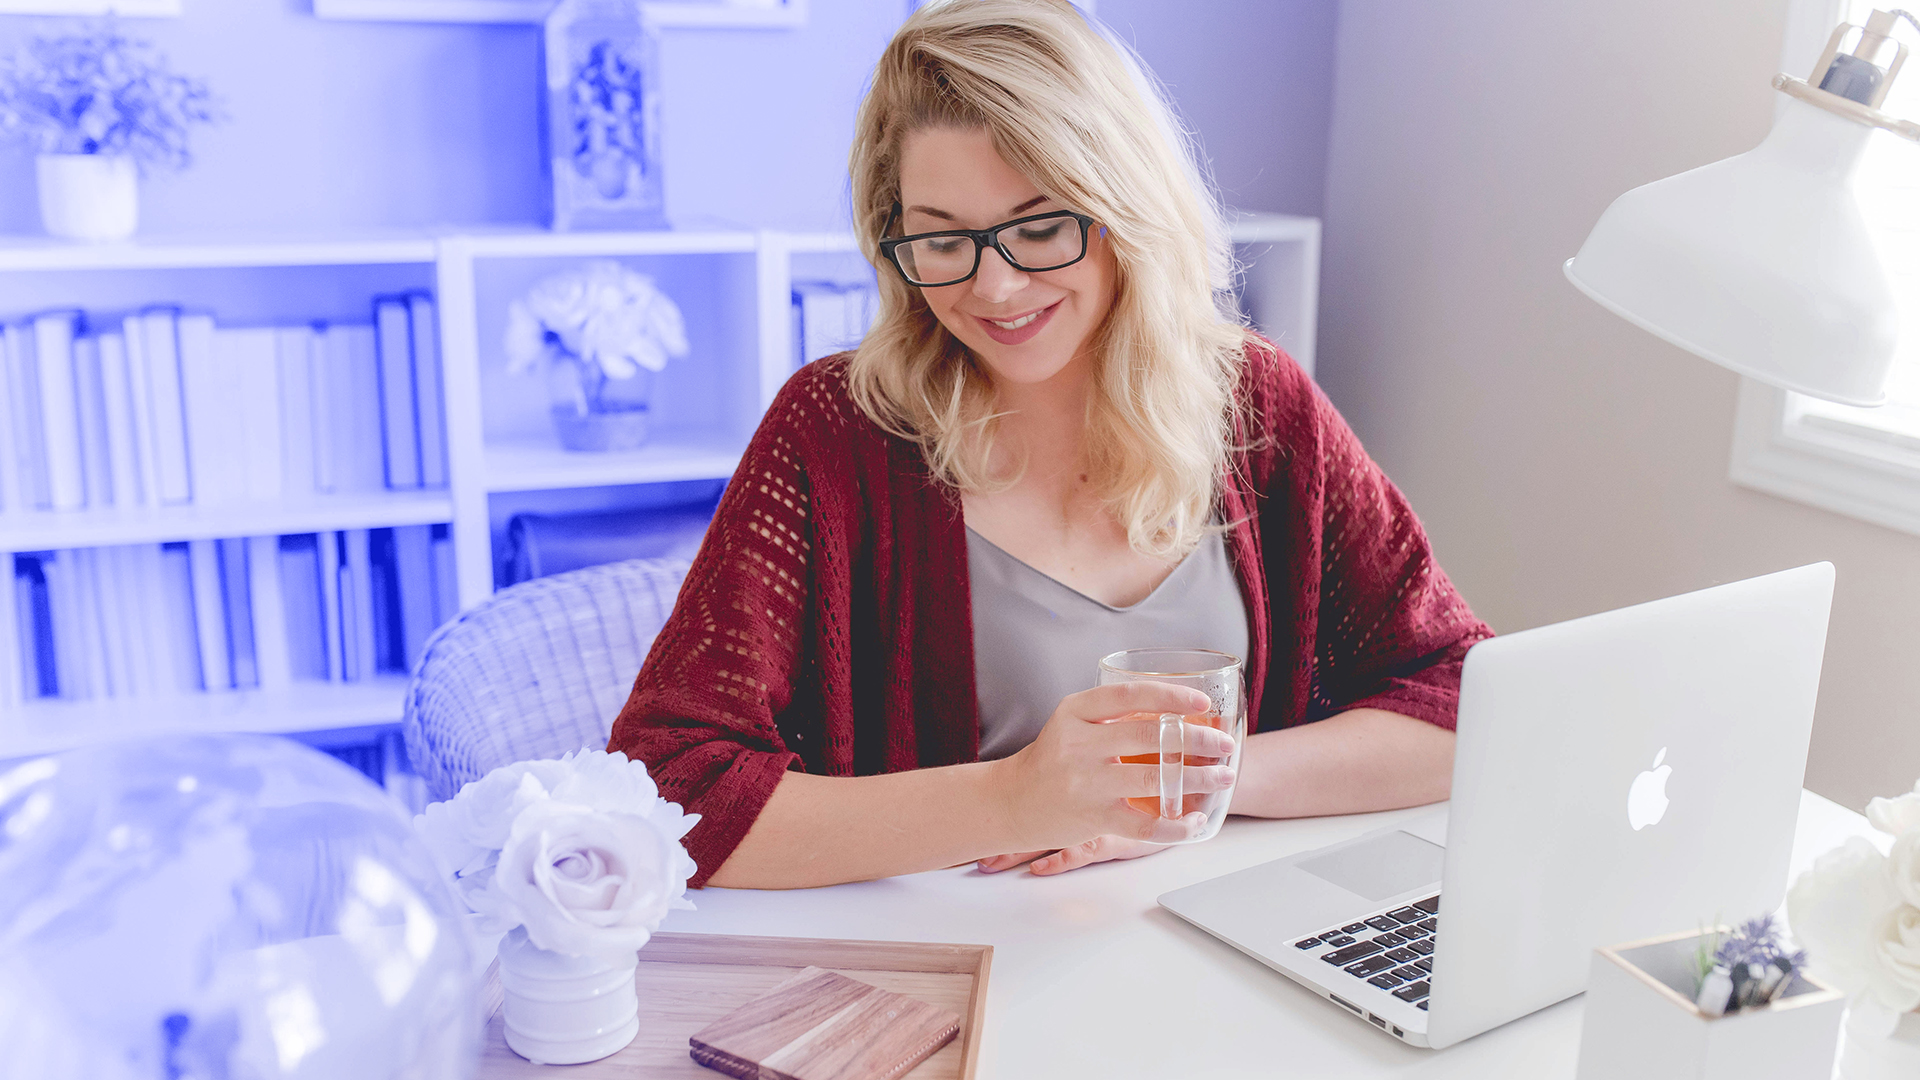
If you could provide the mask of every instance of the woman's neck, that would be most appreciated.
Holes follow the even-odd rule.
[[[998,440],[1001,460],[1010,466],[1024,460],[1030,473],[1035,469],[1068,471],[1079,468],[1085,447],[1087,406],[1092,389],[1092,363],[1078,357],[1045,382],[1024,384],[995,382],[995,411],[1000,414]]]

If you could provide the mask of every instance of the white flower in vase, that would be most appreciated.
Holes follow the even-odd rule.
[[[644,765],[618,752],[581,750],[555,760],[523,761],[496,769],[444,802],[430,804],[414,826],[485,933],[507,933],[498,950],[505,1040],[512,1049],[538,1064],[573,1064],[605,1058],[628,1044],[638,1032],[637,954],[672,909],[693,909],[683,894],[697,867],[680,842],[700,818],[661,798]]]
[[[601,398],[607,380],[631,380],[643,371],[659,373],[670,359],[685,356],[689,350],[683,318],[677,306],[648,277],[611,260],[595,260],[580,268],[543,279],[523,298],[510,304],[504,342],[511,373],[535,370],[542,361],[577,364],[581,370],[581,397],[575,404],[580,413],[605,411]]]
[[[557,760],[530,761],[504,766],[465,786],[454,799],[430,805],[414,824],[486,933],[521,927],[539,948],[574,956],[631,952],[643,946],[671,909],[694,907],[683,895],[696,866],[679,842],[700,818],[661,798],[644,765],[617,752],[579,751]]]
[[[1913,792],[1893,799],[1875,798],[1866,813],[1875,828],[1894,835],[1888,855],[1864,838],[1855,837],[1821,857],[1793,883],[1788,895],[1788,917],[1796,937],[1807,947],[1814,972],[1849,995],[1854,1027],[1882,1034],[1892,1033],[1902,1013],[1920,1009],[1920,783]]]

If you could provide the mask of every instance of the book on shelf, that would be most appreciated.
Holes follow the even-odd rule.
[[[108,489],[114,506],[129,508],[148,504],[148,499],[140,467],[140,428],[124,335],[109,331],[94,338],[101,377],[101,413],[107,452]]]
[[[868,331],[878,306],[878,290],[870,283],[852,283],[818,280],[795,281],[792,290],[792,314],[796,349],[795,368],[817,359],[856,347]]]
[[[42,448],[45,458],[50,508],[57,510],[77,509],[86,505],[86,483],[82,455],[73,347],[79,313],[72,310],[40,314],[32,320],[33,361],[36,371]]]
[[[156,502],[165,506],[189,503],[193,494],[191,476],[180,340],[178,333],[179,308],[155,307],[127,320],[126,336],[133,359],[133,342],[140,342],[136,364],[144,373],[158,496]]]
[[[110,469],[103,380],[97,338],[78,336],[70,344],[70,360],[73,377],[83,489],[83,506],[111,506],[115,501]]]
[[[51,507],[34,337],[29,324],[16,322],[0,328],[5,347],[6,375],[9,386],[10,426],[12,430],[19,508],[45,510]]]
[[[447,486],[449,475],[445,429],[444,386],[435,306],[431,293],[420,289],[406,294],[410,321],[412,356],[418,407],[421,481],[423,486],[433,488]]]
[[[403,296],[376,297],[374,304],[376,355],[379,372],[379,397],[382,420],[381,440],[385,484],[392,489],[413,489],[421,486],[419,427],[412,354],[412,335],[408,306]]]

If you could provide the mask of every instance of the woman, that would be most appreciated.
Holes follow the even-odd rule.
[[[1428,803],[1448,795],[1460,663],[1469,645],[1488,635],[1436,566],[1416,517],[1296,364],[1238,322],[1224,291],[1228,258],[1218,209],[1158,98],[1124,56],[1063,0],[969,0],[928,5],[909,19],[886,50],[859,115],[851,159],[855,231],[881,273],[879,318],[857,351],[811,363],[784,386],[748,448],[608,745],[647,762],[663,793],[704,818],[686,840],[703,884],[768,888],[824,885],[976,862],[989,872],[1031,861],[1039,874],[1156,852],[1199,826],[1133,811],[1124,799],[1155,793],[1154,767],[1116,759],[1157,749],[1156,734],[1130,714],[1200,711],[1205,695],[1164,683],[1087,688],[1112,644],[1209,646],[1247,657],[1250,726],[1231,809],[1260,817],[1340,813]],[[1236,778],[1211,766],[1188,789],[1221,790]]]

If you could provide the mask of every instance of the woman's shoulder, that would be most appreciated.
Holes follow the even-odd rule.
[[[781,387],[761,421],[759,430],[815,452],[864,452],[882,449],[888,436],[856,403],[850,389],[849,371],[853,353],[845,352],[818,359],[799,368]]]
[[[1257,332],[1248,330],[1242,352],[1243,360],[1237,403],[1255,441],[1282,446],[1312,435],[1323,398],[1303,368],[1280,346]]]

